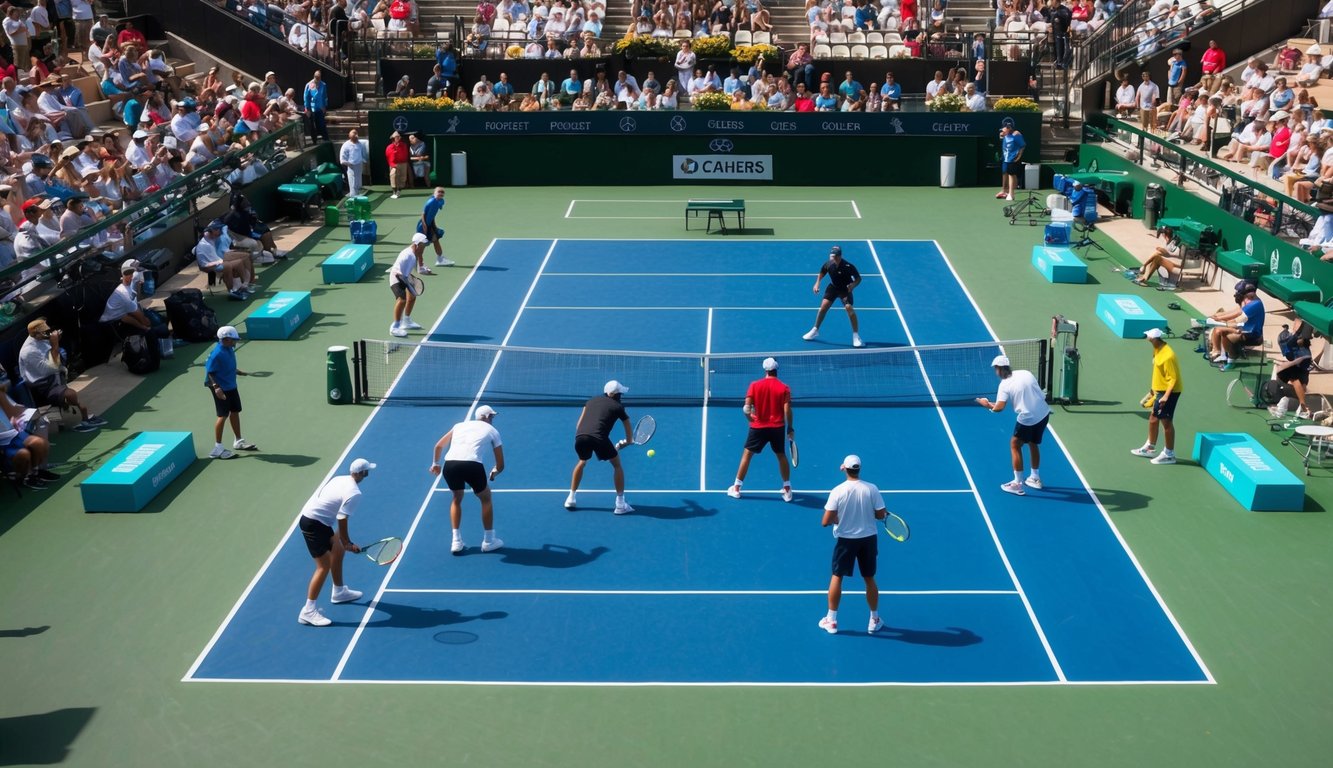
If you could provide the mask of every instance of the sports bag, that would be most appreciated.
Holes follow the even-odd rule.
[[[198,289],[188,288],[176,291],[164,301],[169,321],[175,336],[193,342],[209,342],[215,340],[217,331],[220,326],[213,310],[205,304],[202,292]]]
[[[160,351],[156,343],[148,338],[146,334],[135,334],[126,338],[122,345],[122,359],[130,372],[139,375],[145,375],[159,369],[160,365]]]

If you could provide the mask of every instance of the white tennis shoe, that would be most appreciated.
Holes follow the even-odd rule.
[[[501,549],[504,545],[504,541],[497,537],[487,541],[483,541],[481,548],[483,552],[492,552]]]
[[[459,555],[463,553],[466,548],[465,543],[460,539],[453,539],[451,546],[451,553],[455,555]]]
[[[576,497],[574,493],[570,493],[564,503],[564,508],[568,510],[575,510],[577,507],[576,501]]]
[[[359,599],[363,596],[363,592],[351,589],[345,586],[334,588],[331,596],[332,603],[340,603],[353,602]]]
[[[874,617],[869,620],[867,632],[873,634],[883,629],[883,622],[881,617]]]
[[[298,616],[298,623],[313,626],[329,626],[332,622],[317,609],[302,609]]]
[[[1024,496],[1025,494],[1022,483],[1015,481],[1011,481],[1001,485],[1001,489],[1005,492],[1020,496]]]
[[[853,333],[852,338],[852,346],[855,348],[860,348],[864,346],[864,343],[858,333]]]
[[[253,451],[257,451],[258,449],[254,444],[242,438],[237,438],[234,442],[233,449],[238,450]]]
[[[406,328],[408,330],[422,330],[425,328],[415,321],[409,319],[404,321],[400,327]]]
[[[818,626],[830,634],[837,634],[838,629],[836,620],[830,619],[827,615],[818,621]]]
[[[613,512],[616,515],[625,515],[634,512],[634,508],[627,503],[618,501],[615,506]]]
[[[726,494],[733,499],[737,499],[741,498],[741,490],[734,485],[728,488]]]
[[[791,502],[793,499],[793,494],[790,486],[784,486],[781,491],[781,497],[784,502]]]
[[[818,337],[819,333],[818,328],[813,328],[801,337],[805,340],[812,340]]]
[[[1169,464],[1176,464],[1176,458],[1174,453],[1169,453],[1164,450],[1158,455],[1151,460],[1151,463],[1160,465]]]
[[[450,267],[455,266],[456,262],[442,256],[438,256],[435,261],[435,266],[440,267]]]
[[[1039,490],[1043,489],[1043,484],[1041,480],[1034,476],[1028,476],[1024,481],[1025,485],[1031,488]]]
[[[1150,458],[1155,455],[1155,446],[1149,445],[1145,445],[1130,451],[1132,455],[1141,457]]]

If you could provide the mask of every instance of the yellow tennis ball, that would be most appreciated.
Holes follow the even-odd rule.
[[[655,450],[653,449],[649,449],[646,453],[647,456],[651,458],[655,456]]]

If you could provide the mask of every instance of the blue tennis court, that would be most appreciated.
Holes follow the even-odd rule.
[[[854,296],[867,349],[851,351],[847,317],[835,304],[815,341],[803,342],[819,300],[810,290],[831,241],[495,240],[429,335],[432,342],[502,345],[507,350],[372,346],[394,378],[390,400],[376,408],[333,472],[341,473],[355,456],[378,462],[350,531],[358,543],[396,534],[408,540],[402,558],[386,569],[349,555],[346,582],[366,595],[353,604],[319,603],[334,625],[317,629],[295,622],[313,565],[295,526],[277,546],[184,679],[194,681],[357,682],[631,685],[963,685],[1093,683],[1211,683],[1213,679],[1058,441],[1059,411],[1042,453],[1044,489],[1020,498],[1004,493],[1013,416],[989,414],[969,398],[994,394],[997,382],[987,363],[1001,348],[944,255],[932,241],[839,242],[865,280]],[[815,626],[824,611],[833,538],[819,523],[824,502],[847,453],[863,457],[863,477],[883,489],[888,506],[913,525],[909,543],[880,543],[881,633],[869,636],[859,576],[846,581],[836,637]],[[496,530],[505,548],[482,554],[478,504],[469,493],[464,505],[464,555],[450,555],[449,493],[427,472],[432,444],[476,402],[496,406],[508,468],[494,485]],[[580,403],[613,377],[631,388],[624,401],[632,419],[649,412],[659,421],[652,459],[634,447],[623,453],[631,515],[613,516],[610,466],[590,461],[575,511],[564,510]],[[792,471],[793,503],[781,502],[777,469],[770,455],[756,456],[740,500],[727,498],[747,426],[738,404],[766,355],[777,357],[793,390],[801,465]],[[543,349],[591,351],[550,356]]]

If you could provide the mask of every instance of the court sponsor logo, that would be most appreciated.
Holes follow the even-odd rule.
[[[622,132],[630,133],[636,131],[637,127],[637,123],[634,118],[626,116],[619,121],[619,127]]]
[[[1252,235],[1248,235],[1246,236],[1244,252],[1247,257],[1252,257],[1254,252],[1254,241]]]
[[[1301,279],[1303,270],[1300,256],[1293,257],[1291,268],[1291,273],[1294,278]]]
[[[773,159],[771,155],[729,155],[721,157],[711,156],[674,155],[673,160],[673,178],[693,180],[723,179],[744,180],[772,180]]]
[[[770,123],[769,129],[773,132],[794,132],[798,130],[798,124],[793,121],[774,121]]]
[[[681,116],[675,116],[669,121],[669,126],[672,131],[677,133],[686,131],[688,127],[688,124],[685,118]]]
[[[972,124],[965,122],[954,122],[950,123],[940,122],[934,122],[931,127],[932,131],[936,133],[966,133],[970,131]]]
[[[393,128],[400,133],[406,132],[409,127],[409,119],[404,115],[399,115],[393,119]]]
[[[461,120],[460,116],[454,115],[456,116],[451,116],[447,123],[447,127],[445,133],[456,133]]]
[[[1233,454],[1250,472],[1269,472],[1273,471],[1271,466],[1253,448],[1244,446],[1239,446],[1234,449]]]
[[[711,130],[732,131],[738,131],[745,130],[746,126],[745,122],[736,120],[729,120],[711,119],[706,121],[706,127]]]
[[[159,471],[152,479],[153,488],[159,486],[163,481],[167,480],[176,469],[176,463],[172,462],[166,467]]]
[[[1270,259],[1270,273],[1275,274],[1279,274],[1280,254],[1276,248],[1271,252]]]
[[[821,130],[828,132],[860,132],[864,130],[864,126],[860,122],[838,121],[825,121],[821,123]]]
[[[1143,307],[1133,298],[1125,298],[1123,299],[1117,299],[1115,303],[1125,315],[1140,315],[1144,314]]]
[[[529,132],[530,121],[486,121],[483,125],[485,132]]]
[[[900,118],[894,117],[888,122],[894,130],[894,134],[902,134],[906,133]]]
[[[569,120],[552,120],[549,124],[548,130],[552,132],[572,132],[574,133],[591,131],[592,121],[588,120],[581,120],[577,121]]]
[[[719,138],[711,141],[709,145],[710,152],[719,153],[731,153],[734,149],[734,144],[730,139]]]
[[[155,443],[145,443],[132,452],[118,465],[111,470],[114,473],[131,473],[137,470],[160,450],[165,448],[165,444]]]

